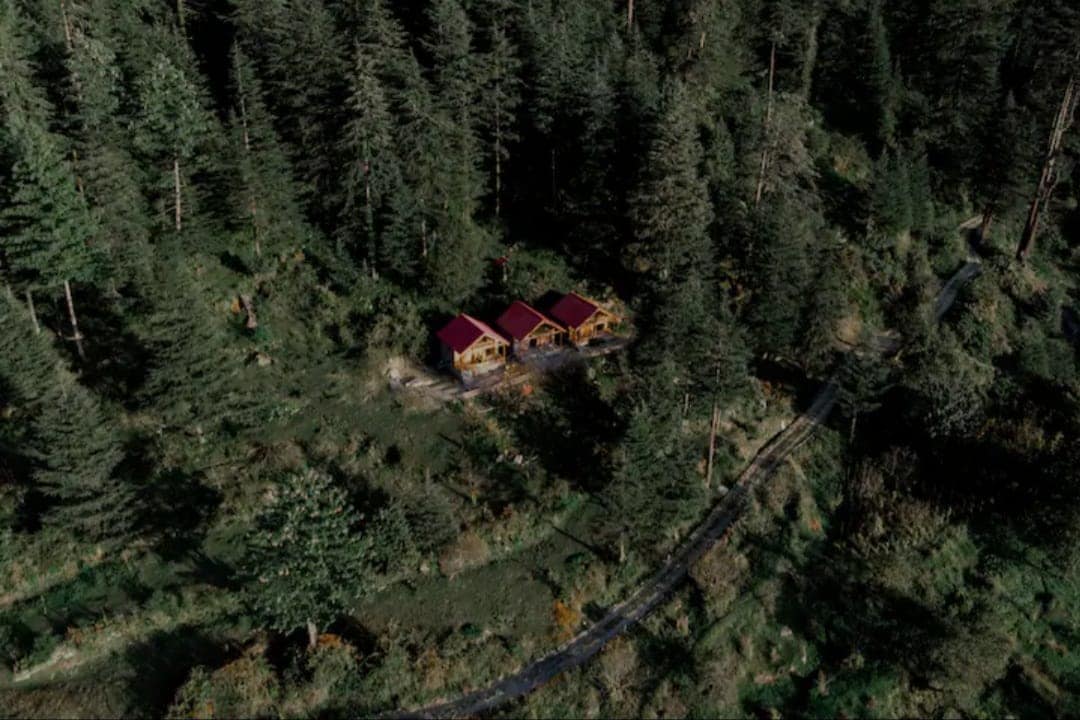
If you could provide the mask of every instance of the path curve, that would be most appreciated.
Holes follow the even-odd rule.
[[[454,700],[415,709],[397,711],[386,718],[444,718],[477,716],[491,710],[504,703],[527,694],[564,672],[581,665],[598,653],[609,641],[650,614],[685,577],[691,566],[719,540],[741,515],[747,505],[751,490],[775,471],[791,453],[805,442],[830,414],[837,401],[840,387],[835,376],[827,381],[818,392],[811,406],[768,442],[742,472],[731,490],[725,494],[705,519],[683,542],[680,547],[656,573],[624,601],[612,607],[603,618],[549,654],[484,688],[466,694]],[[978,259],[969,259],[941,289],[934,303],[935,320],[940,320],[955,301],[960,288],[982,272]],[[889,352],[898,345],[893,335],[888,341],[876,337],[868,343],[872,349]]]

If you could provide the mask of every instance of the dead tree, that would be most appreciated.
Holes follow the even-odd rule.
[[[1035,194],[1031,202],[1026,223],[1016,254],[1016,259],[1020,262],[1024,262],[1030,254],[1037,236],[1042,213],[1050,200],[1057,182],[1057,167],[1065,133],[1072,124],[1080,95],[1077,91],[1077,79],[1074,74],[1069,80],[1052,127],[1046,154]],[[984,219],[988,227],[988,219]]]
[[[251,154],[251,146],[245,92],[243,81],[243,73],[237,62],[234,67],[238,86],[237,90],[239,115],[241,123],[242,139],[245,154],[250,160]],[[257,197],[249,181],[249,212],[252,224],[254,245],[254,250],[256,257],[261,257],[261,244]]]
[[[258,324],[253,301],[250,295],[240,293],[239,298],[240,303],[246,314],[246,328],[249,330],[254,330],[258,328]]]
[[[83,337],[79,330],[77,319],[75,312],[71,289],[69,281],[65,280],[64,287],[69,318],[73,333],[71,339],[74,340],[80,359],[85,360],[86,356],[82,342]]]
[[[711,488],[711,482],[715,461],[716,439],[719,427],[720,417],[720,409],[718,404],[714,402],[712,412],[710,424],[708,453],[705,480],[705,485],[706,489]]]
[[[769,68],[766,112],[763,127],[763,142],[759,172],[755,195],[755,207],[760,205],[764,192],[766,175],[769,159],[769,147],[771,132],[774,98],[774,91],[776,60],[776,44],[774,41],[771,46]]]
[[[176,232],[182,231],[182,202],[181,177],[179,157],[174,157],[173,166],[174,194],[174,212],[175,228]]]

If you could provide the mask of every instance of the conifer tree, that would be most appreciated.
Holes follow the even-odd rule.
[[[479,96],[480,85],[471,43],[471,22],[458,0],[432,0],[428,15],[432,31],[428,44],[435,69],[432,79],[434,103],[437,113],[429,125],[434,153],[432,181],[435,223],[429,267],[430,280],[438,295],[449,303],[459,303],[470,295],[483,281],[483,268],[490,251],[490,239],[486,230],[477,223],[478,201],[484,190],[478,167],[478,151],[476,100]]]
[[[222,319],[211,315],[204,299],[204,293],[182,265],[182,256],[168,255],[163,252],[148,293],[152,308],[145,332],[151,354],[146,382],[142,390],[142,399],[157,412],[162,428],[182,429],[203,441],[223,429],[235,431],[250,427],[265,419],[267,410],[275,399],[260,367],[247,364],[247,355],[237,338],[231,336]]]
[[[504,166],[510,156],[509,146],[518,139],[516,112],[522,101],[520,74],[521,66],[517,48],[510,36],[510,28],[512,7],[507,0],[488,0],[485,9],[488,48],[481,58],[484,65],[483,112],[483,127],[485,136],[491,148],[491,161],[493,181],[494,214],[500,216],[502,208]]]
[[[45,335],[33,333],[20,308],[12,298],[0,298],[0,369],[0,379],[14,390],[14,402],[29,419],[28,441],[21,451],[33,461],[32,477],[35,487],[52,501],[47,521],[76,532],[80,537],[93,541],[128,537],[133,532],[136,509],[132,488],[116,476],[116,469],[123,455],[116,431],[97,399],[69,373]]]
[[[689,272],[706,272],[711,259],[708,229],[713,217],[706,184],[700,174],[702,154],[698,130],[693,119],[693,107],[685,87],[676,84],[669,92],[662,115],[657,125],[657,135],[645,161],[641,184],[631,198],[631,213],[635,226],[634,232],[641,246],[637,260],[646,267],[647,285],[661,290],[683,280]]]
[[[126,138],[128,119],[123,113],[121,97],[124,90],[122,73],[101,16],[92,12],[78,13],[76,8],[65,2],[62,20],[68,41],[66,64],[69,81],[70,133],[73,139],[72,159],[77,187],[86,200],[94,219],[94,245],[108,253],[107,276],[114,286],[146,277],[150,252],[148,236],[151,225],[149,208],[139,183],[140,170],[133,158]]]
[[[265,104],[262,84],[251,62],[237,44],[232,57],[233,110],[231,118],[233,140],[232,147],[239,176],[239,183],[233,204],[239,215],[246,218],[251,234],[253,251],[257,258],[267,249],[274,253],[284,246],[302,244],[311,233],[303,215],[291,164],[274,129],[272,116]]]
[[[292,162],[303,182],[304,199],[312,212],[333,213],[335,203],[340,196],[336,185],[339,178],[337,152],[343,124],[342,104],[351,58],[343,38],[337,30],[334,16],[323,0],[312,0],[301,3],[268,3],[263,0],[239,0],[234,3],[236,20],[246,53],[255,59],[283,141],[287,143]]]
[[[185,72],[163,53],[159,53],[152,66],[139,82],[139,109],[135,130],[135,141],[140,150],[158,167],[159,187],[169,187],[171,192],[160,197],[162,207],[170,207],[174,228],[178,232],[182,231],[185,214],[185,197],[190,198],[191,194],[185,190],[190,167],[210,128],[210,121],[200,101],[198,90]]]
[[[6,192],[0,198],[0,233],[4,238],[4,252],[9,270],[16,280],[29,290],[63,286],[74,340],[81,356],[83,351],[71,288],[71,282],[93,280],[98,268],[98,255],[87,243],[92,234],[91,217],[84,200],[77,190],[74,175],[62,155],[56,138],[27,116],[8,115],[7,132],[13,147],[15,160]]]
[[[868,52],[866,74],[867,89],[874,109],[873,140],[877,148],[892,146],[895,139],[896,127],[895,107],[897,90],[895,86],[888,34],[884,22],[882,0],[870,0],[867,11],[866,47]]]
[[[360,249],[373,276],[377,274],[379,256],[377,219],[389,192],[400,176],[399,162],[393,148],[393,125],[388,101],[376,72],[376,60],[359,44],[355,51],[355,62],[350,82],[350,91],[346,101],[347,117],[340,153],[345,165],[342,180],[343,197],[341,214],[337,229],[339,252],[343,251],[341,238],[347,238],[350,244]]]
[[[17,115],[43,126],[48,122],[51,112],[46,96],[35,83],[33,64],[31,60],[35,51],[34,46],[26,31],[26,20],[18,10],[14,0],[0,0],[0,71],[3,80],[0,84],[0,109],[6,115]]]
[[[287,476],[275,489],[275,497],[257,518],[244,568],[249,581],[251,603],[268,627],[285,633],[306,626],[311,646],[315,645],[319,633],[351,607],[366,590],[366,575],[369,571],[370,543],[355,531],[358,519],[343,491],[335,486],[329,476],[313,470]]]

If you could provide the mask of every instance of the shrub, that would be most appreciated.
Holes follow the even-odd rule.
[[[440,572],[451,579],[464,570],[484,564],[490,556],[490,551],[486,542],[472,530],[463,534],[451,545],[447,547],[439,557]]]

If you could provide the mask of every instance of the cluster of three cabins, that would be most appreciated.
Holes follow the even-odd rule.
[[[458,315],[435,335],[440,342],[443,362],[456,374],[464,378],[479,376],[499,369],[505,366],[511,354],[520,360],[527,360],[531,354],[569,346],[580,347],[607,336],[620,319],[602,305],[571,291],[553,305],[546,315],[522,301],[515,301],[495,322],[498,331],[485,323],[464,313]]]

